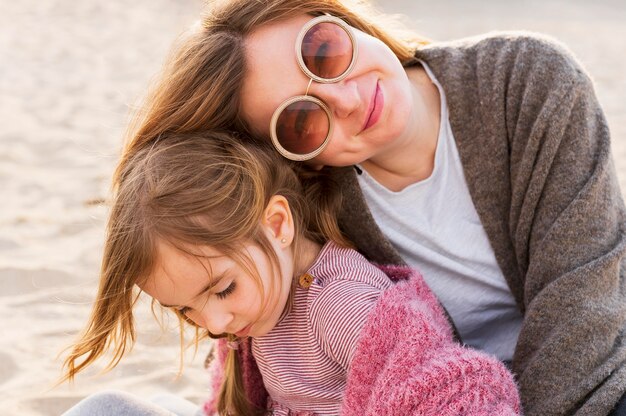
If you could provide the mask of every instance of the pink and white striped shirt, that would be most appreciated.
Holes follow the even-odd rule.
[[[275,415],[288,415],[289,411],[310,412],[321,415],[338,414],[341,406],[347,374],[358,339],[368,315],[382,291],[392,286],[390,279],[355,250],[343,248],[329,241],[322,249],[318,257],[307,272],[315,278],[309,289],[296,286],[292,308],[268,335],[252,340],[252,351],[262,375],[264,384],[270,396],[270,406]]]

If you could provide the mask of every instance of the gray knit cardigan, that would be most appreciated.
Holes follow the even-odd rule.
[[[435,43],[418,51],[416,56],[427,63],[445,91],[451,124],[472,199],[494,251],[498,263],[524,317],[524,321],[512,364],[520,388],[524,413],[529,416],[570,415],[607,415],[626,390],[626,281],[623,263],[626,250],[625,211],[611,156],[609,131],[589,78],[569,52],[555,42],[524,33],[499,33],[447,43]],[[383,264],[404,262],[374,222],[358,185],[355,168],[335,168],[333,175],[343,189],[344,200],[340,223],[346,233],[370,260]]]

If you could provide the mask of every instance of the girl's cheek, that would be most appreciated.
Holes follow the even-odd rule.
[[[201,314],[195,311],[194,311],[186,313],[188,314],[185,315],[197,325],[205,329],[207,329],[203,319],[202,318]]]

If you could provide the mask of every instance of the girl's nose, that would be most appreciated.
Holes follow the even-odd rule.
[[[357,83],[351,80],[344,80],[338,83],[326,84],[317,84],[310,89],[310,93],[316,96],[327,104],[335,116],[339,118],[345,118],[349,116],[360,107],[362,101],[358,89]]]
[[[233,320],[233,316],[230,312],[223,310],[215,305],[206,304],[201,311],[194,313],[194,316],[189,317],[200,326],[206,329],[213,334],[221,334],[229,332],[230,324]]]

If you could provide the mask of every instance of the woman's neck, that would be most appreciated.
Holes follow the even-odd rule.
[[[407,73],[412,90],[413,100],[413,111],[403,134],[388,148],[361,164],[368,173],[381,184],[392,191],[399,191],[414,183],[424,180],[432,174],[439,132],[440,120],[440,98],[438,89],[421,66],[407,68]]]

